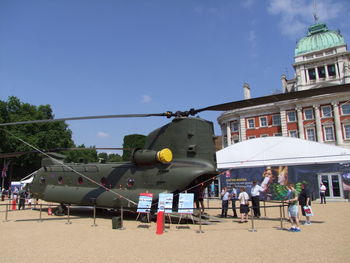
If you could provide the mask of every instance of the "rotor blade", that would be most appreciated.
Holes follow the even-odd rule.
[[[103,148],[98,147],[94,148],[58,148],[47,150],[41,152],[36,150],[30,151],[17,152],[7,153],[0,153],[0,158],[7,158],[16,157],[27,154],[37,153],[39,154],[43,152],[44,153],[48,153],[64,151],[83,150],[125,150],[133,150],[133,148]]]
[[[261,97],[232,102],[221,104],[211,106],[195,110],[196,114],[203,111],[225,111],[254,106],[265,104],[278,102],[288,100],[304,98],[314,96],[332,94],[330,93],[346,92],[350,91],[350,84],[344,84],[346,85],[341,85],[325,87],[314,89],[284,93],[277,94]]]
[[[163,113],[143,114],[130,114],[110,115],[105,115],[91,116],[75,117],[65,118],[51,119],[37,120],[25,121],[6,123],[0,123],[0,126],[8,126],[26,124],[43,123],[54,122],[63,121],[78,120],[97,119],[118,118],[130,118],[147,117],[160,116],[164,116],[168,117],[170,113],[166,112],[167,113]]]

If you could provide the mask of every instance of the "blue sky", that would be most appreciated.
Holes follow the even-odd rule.
[[[0,0],[0,100],[7,100],[8,96],[18,96],[22,101],[36,105],[51,104],[56,118],[91,115],[138,113],[156,113],[197,108],[243,99],[243,83],[250,83],[252,97],[264,96],[281,90],[280,77],[282,73],[293,78],[294,49],[297,40],[305,36],[307,27],[313,23],[313,1],[299,0],[148,0],[69,0],[53,1]],[[123,135],[135,133],[146,134],[169,121],[161,118],[146,118],[142,119],[128,119],[92,120],[68,122],[76,143],[100,147],[122,147]],[[326,23],[331,30],[340,29],[347,43],[350,38],[350,26],[348,20],[350,5],[349,0],[318,0],[315,5],[320,21]],[[221,133],[217,123],[218,112],[200,113],[200,116],[214,122],[217,136]]]

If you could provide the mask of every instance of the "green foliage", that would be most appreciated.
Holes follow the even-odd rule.
[[[88,162],[97,162],[98,160],[98,155],[96,149],[93,147],[86,148],[84,145],[79,145],[81,146],[76,147],[81,149],[77,150],[66,151],[63,153],[66,157],[65,162],[72,162],[76,163],[83,162],[87,163]]]
[[[0,129],[0,134],[1,138],[0,145],[0,151],[4,153],[28,151],[35,150],[27,144],[29,144],[41,150],[49,150],[55,148],[67,148],[75,146],[72,140],[72,133],[64,122],[49,122],[51,123],[16,125],[4,127]],[[17,97],[12,96],[6,101],[0,101],[0,123],[46,119],[53,119],[54,116],[50,105],[44,105],[36,106],[26,103],[21,102]],[[13,180],[21,178],[28,173],[34,171],[40,167],[41,160],[41,156],[37,154],[32,154],[28,155],[23,155],[12,160],[12,166]]]
[[[131,134],[133,135],[128,135],[124,137],[123,148],[133,148],[131,149],[138,148],[143,148],[145,144],[146,138],[146,136],[145,135],[135,134]],[[131,158],[131,151],[129,150],[125,150],[123,151],[123,155],[122,157],[123,161],[129,161]]]
[[[107,162],[120,162],[122,161],[122,157],[118,154],[108,154],[103,152],[98,154],[98,158],[105,160]]]

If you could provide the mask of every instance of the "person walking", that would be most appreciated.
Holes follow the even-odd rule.
[[[260,192],[263,192],[264,190],[262,187],[257,184],[257,181],[253,181],[253,185],[251,189],[251,193],[252,205],[254,213],[254,216],[258,218],[261,216],[260,211]]]
[[[230,193],[230,197],[232,204],[233,218],[237,218],[236,205],[237,193],[237,189],[236,189],[234,184],[233,183]]]
[[[222,192],[221,190],[222,206],[221,217],[224,218],[228,217],[227,216],[228,207],[229,197],[230,194],[228,190],[227,191],[227,187],[223,187]]]
[[[326,204],[326,192],[327,188],[323,183],[322,181],[320,184],[320,192],[321,204],[324,204],[322,203]]]
[[[240,202],[240,210],[241,218],[240,223],[248,222],[249,203],[249,196],[245,191],[245,187],[240,187],[240,193],[238,197],[238,199]]]
[[[303,183],[302,185],[301,183],[301,189],[302,189],[299,195],[298,199],[300,207],[301,207],[302,215],[305,216],[306,220],[304,223],[304,225],[311,225],[310,216],[306,216],[305,210],[304,207],[307,206],[311,206],[311,203],[310,194],[306,186],[307,185]]]
[[[288,198],[286,201],[288,204],[288,214],[290,219],[291,225],[291,229],[290,227],[289,231],[294,232],[300,232],[298,214],[298,195],[294,187],[294,184],[289,183],[287,187],[288,187],[289,192],[288,193]]]

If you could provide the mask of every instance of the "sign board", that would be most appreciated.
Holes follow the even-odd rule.
[[[153,197],[153,193],[140,193],[139,196],[139,200],[137,208],[137,212],[140,213],[150,213],[152,202]]]
[[[173,201],[173,194],[171,193],[160,193],[159,196],[158,207],[158,211],[164,211],[166,213],[172,213]]]
[[[187,214],[191,214],[193,213],[194,199],[194,194],[192,193],[180,193],[179,197],[178,212],[180,213]]]

